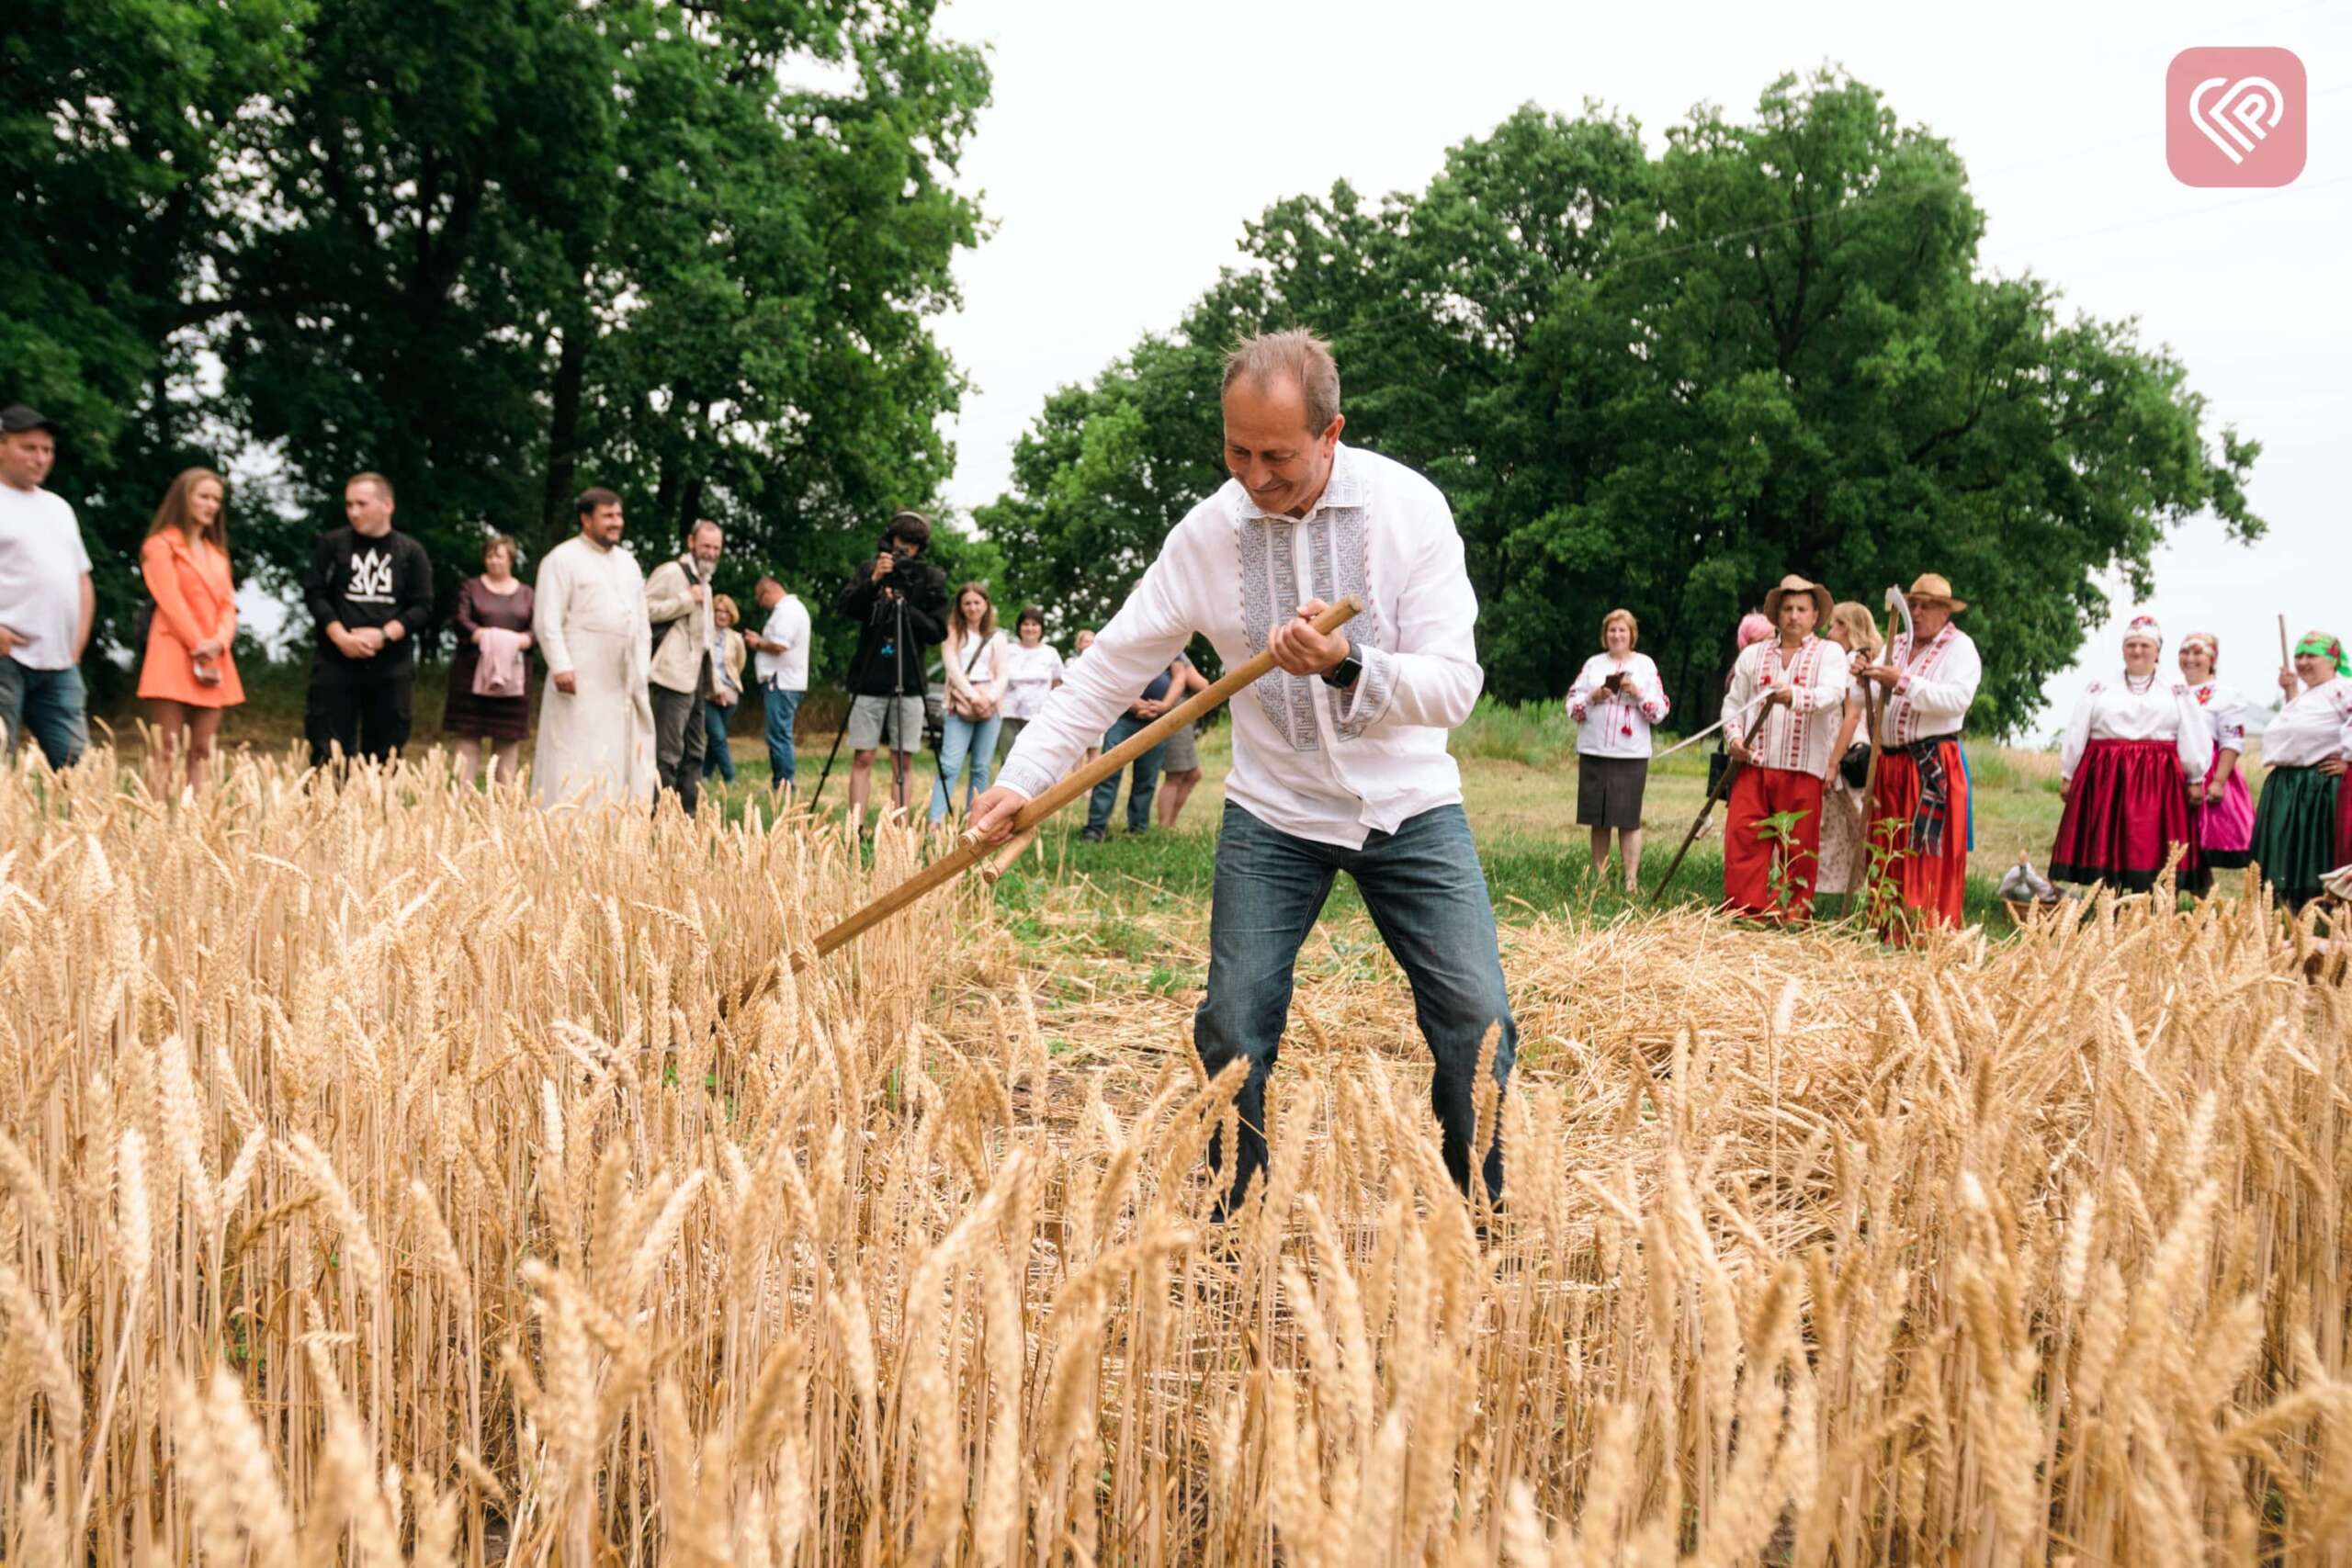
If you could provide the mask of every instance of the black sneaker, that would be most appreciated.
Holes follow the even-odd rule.
[[[1079,838],[1081,842],[1099,843],[1106,840],[1107,831],[1102,829],[1089,827],[1081,829]]]

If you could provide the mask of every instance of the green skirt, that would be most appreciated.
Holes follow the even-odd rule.
[[[2322,876],[2332,868],[2337,819],[2339,780],[2310,767],[2281,766],[2270,769],[2264,782],[2253,830],[2251,858],[2259,864],[2264,880],[2282,902],[2297,908],[2320,896]]]

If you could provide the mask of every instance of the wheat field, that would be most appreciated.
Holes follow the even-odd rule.
[[[1275,1085],[1272,1177],[1231,1226],[1211,1225],[1201,1155],[1228,1109],[1191,1063],[1179,1003],[1073,1002],[1082,1051],[1046,1049],[1044,983],[968,885],[799,973],[781,959],[924,852],[914,836],[886,829],[873,866],[810,823],[540,813],[424,769],[329,783],[248,754],[194,803],[150,801],[100,752],[70,778],[0,773],[0,1548],[9,1563],[1035,1564],[2352,1562],[2352,1305],[2343,1280],[2352,1168],[2352,1000],[2301,974],[2311,942],[2256,903],[2161,913],[2142,900],[1999,944],[1969,934],[1883,954],[1845,935],[1742,932],[1690,912],[1590,931],[1541,920],[1506,937],[1525,1052],[1510,1093],[1481,1112],[1510,1155],[1506,1210],[1468,1209],[1443,1175],[1408,999],[1393,969],[1303,987]]]

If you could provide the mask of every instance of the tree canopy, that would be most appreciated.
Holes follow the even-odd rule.
[[[889,512],[935,496],[952,460],[937,425],[964,386],[927,323],[954,299],[951,258],[981,237],[979,211],[949,184],[989,85],[979,52],[934,36],[934,0],[741,0],[720,7],[639,0],[124,0],[101,7],[30,0],[0,41],[0,163],[12,194],[0,237],[0,350],[8,397],[36,403],[69,424],[58,480],[80,503],[115,625],[130,600],[130,559],[164,482],[183,465],[247,460],[232,522],[239,568],[281,584],[300,569],[311,533],[336,517],[343,478],[368,468],[395,479],[401,525],[429,545],[447,595],[493,529],[539,549],[571,528],[570,496],[592,481],[624,492],[639,549],[664,550],[694,516],[715,516],[761,562],[821,584],[865,551]]]
[[[2208,508],[2242,541],[2260,535],[2244,487],[2259,446],[2225,428],[2209,436],[2204,401],[2169,352],[2142,343],[2136,323],[2062,315],[2058,293],[2035,276],[1992,276],[1977,260],[1984,222],[1958,156],[1857,80],[1827,72],[1774,82],[1746,122],[1702,107],[1650,154],[1634,123],[1589,105],[1575,118],[1524,107],[1487,135],[1455,146],[1427,189],[1368,203],[1347,185],[1274,204],[1243,231],[1243,264],[1222,274],[1168,336],[1148,336],[1088,385],[1054,393],[1015,450],[1012,490],[975,515],[1004,550],[1015,592],[1091,620],[1114,608],[1174,522],[1222,480],[1216,371],[1222,349],[1254,331],[1306,325],[1332,340],[1340,367],[1349,438],[1422,469],[1450,496],[1482,604],[1479,642],[1491,692],[1511,699],[1555,695],[1614,605],[1631,607],[1686,718],[1713,716],[1738,616],[1792,570],[1876,604],[1881,588],[1933,570],[1954,581],[1986,660],[1976,728],[2016,730],[2107,610],[2098,579],[2118,569],[2144,594],[2165,530]]]

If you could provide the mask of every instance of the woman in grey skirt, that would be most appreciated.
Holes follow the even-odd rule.
[[[1577,822],[1591,830],[1591,864],[1596,874],[1607,864],[1611,829],[1617,831],[1625,890],[1636,892],[1642,845],[1642,806],[1652,747],[1651,726],[1663,721],[1671,708],[1653,660],[1634,651],[1639,627],[1631,611],[1619,607],[1605,615],[1601,628],[1602,652],[1585,662],[1565,701],[1569,717],[1579,725]]]

